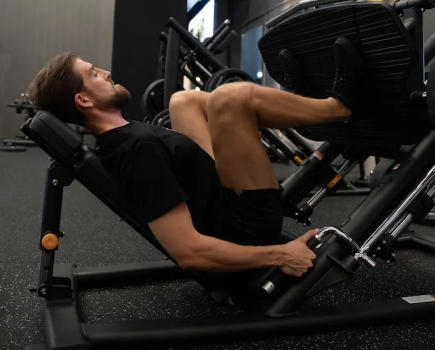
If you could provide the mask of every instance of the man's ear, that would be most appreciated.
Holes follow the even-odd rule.
[[[92,102],[87,95],[88,94],[80,93],[75,95],[75,102],[78,107],[85,108],[89,108],[93,107],[93,103]]]

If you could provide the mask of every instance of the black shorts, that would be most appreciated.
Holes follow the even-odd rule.
[[[283,222],[282,209],[282,193],[281,189],[244,190],[239,196],[231,189],[223,188],[220,205],[219,224],[219,238],[240,245],[262,246],[278,244],[282,229]]]

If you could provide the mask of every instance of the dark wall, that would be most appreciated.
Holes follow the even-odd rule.
[[[21,134],[20,128],[24,121],[24,116],[17,115],[13,108],[8,108],[5,104],[12,102],[28,89],[30,83],[38,72],[50,58],[65,51],[73,51],[102,69],[110,69],[112,52],[112,37],[114,9],[114,0],[46,0],[42,1],[26,0],[0,0],[0,137],[10,138]]]
[[[124,117],[128,119],[143,120],[143,115],[140,105],[140,99],[149,84],[156,80],[160,43],[158,36],[161,31],[167,31],[166,22],[172,16],[185,26],[187,19],[187,1],[179,0],[116,0],[115,11],[112,64],[112,77],[115,82],[124,85],[132,94],[132,99],[130,103],[123,111]]]
[[[245,32],[257,25],[265,24],[269,20],[298,0],[233,0],[229,1],[225,0],[217,0],[217,6],[220,7],[222,3],[227,7],[228,18],[231,20],[233,28],[237,30],[240,35],[232,44],[228,51],[226,58],[226,64],[235,68],[240,68],[241,64],[242,46],[241,35]]]

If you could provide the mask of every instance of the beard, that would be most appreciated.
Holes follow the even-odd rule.
[[[120,85],[114,85],[114,89],[115,91],[113,95],[106,97],[104,97],[98,96],[99,103],[102,108],[117,109],[121,110],[123,108],[128,104],[131,98],[131,94],[124,86]]]

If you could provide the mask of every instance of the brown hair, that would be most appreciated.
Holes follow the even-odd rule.
[[[37,75],[29,87],[29,95],[30,99],[35,105],[37,109],[50,112],[64,122],[74,124],[83,125],[84,121],[84,117],[76,107],[74,99],[75,95],[83,90],[83,77],[78,73],[74,72],[73,68],[76,61],[79,57],[71,52],[67,52],[58,55],[50,60],[42,70]]]

